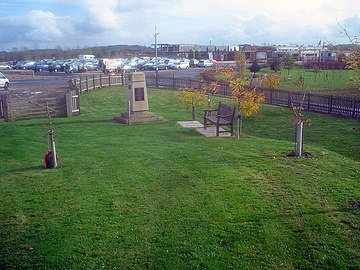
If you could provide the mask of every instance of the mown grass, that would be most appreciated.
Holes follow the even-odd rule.
[[[282,68],[281,74],[282,80],[281,80],[279,88],[285,90],[307,92],[315,94],[323,94],[330,95],[360,97],[360,92],[356,86],[349,84],[349,78],[354,75],[354,70],[319,70],[315,71],[310,69],[302,69],[296,68],[291,70],[290,71],[291,80],[288,80],[288,71],[283,69]],[[304,80],[304,88],[300,87],[296,82],[300,75]]]
[[[294,129],[291,125],[293,118],[290,111],[284,108],[263,106],[261,112],[253,118],[244,120],[244,133],[241,140],[226,138],[205,138],[194,130],[182,128],[176,121],[191,119],[191,113],[176,101],[174,92],[163,90],[149,90],[150,110],[165,117],[167,121],[141,125],[124,125],[112,122],[111,118],[126,109],[125,88],[108,88],[81,95],[81,116],[54,119],[55,136],[59,158],[59,168],[52,170],[41,169],[42,159],[48,147],[46,119],[0,123],[0,201],[1,247],[0,268],[7,269],[358,269],[360,258],[360,236],[359,209],[350,207],[348,201],[360,200],[359,173],[360,121],[311,114],[314,126],[305,130],[305,151],[311,152],[312,158],[287,158],[286,153],[293,150]]]

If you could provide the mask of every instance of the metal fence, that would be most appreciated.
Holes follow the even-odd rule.
[[[299,106],[302,101],[302,107],[307,111],[360,119],[360,99],[328,95],[305,94],[294,92],[261,88],[257,88],[257,91],[262,92],[265,97],[265,103],[285,107]],[[75,112],[80,112],[80,93],[87,91],[95,90],[96,88],[109,87],[117,85],[125,86],[124,76],[105,76],[101,75],[74,79],[69,88],[51,93],[47,93],[46,97],[50,103],[51,107],[55,110],[57,115],[65,115],[70,116]],[[44,96],[36,92],[30,92],[22,93],[15,91],[0,91],[0,118],[6,121],[19,119],[43,117],[46,115],[43,107]],[[206,84],[195,79],[174,78],[161,78],[147,77],[146,81],[148,87],[161,87],[169,89],[177,89],[183,87],[198,89]],[[224,97],[231,97],[231,92],[227,83],[219,85],[216,95]]]
[[[304,93],[270,89],[257,87],[257,90],[265,95],[265,103],[268,104],[286,107],[299,106],[301,105],[305,110],[312,112],[328,114],[353,118],[360,118],[360,98],[354,98],[329,95],[321,95],[309,93]],[[147,85],[151,87],[163,87],[175,89],[183,87],[191,87],[195,89],[201,88],[206,83],[193,79],[165,78],[158,78],[158,82],[155,78],[147,78]],[[218,86],[217,95],[227,97],[232,96],[228,84],[224,83]]]

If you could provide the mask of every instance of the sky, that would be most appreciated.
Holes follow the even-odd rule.
[[[360,0],[354,0],[237,0],[84,0],[0,0],[0,51],[8,51],[28,49],[47,49],[60,48],[64,49],[114,45],[141,45],[150,46],[155,43],[155,32],[157,39],[157,43],[165,43],[210,45],[261,44],[281,45],[294,44],[317,45],[321,39],[333,44],[349,43],[348,38],[341,32],[343,27],[352,37],[360,35]]]

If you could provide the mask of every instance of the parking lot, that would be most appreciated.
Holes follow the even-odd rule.
[[[49,88],[50,87],[52,88],[66,85],[69,80],[76,78],[97,75],[103,73],[100,71],[95,71],[82,73],[48,72],[34,72],[36,73],[11,70],[3,71],[3,72],[7,77],[10,81],[10,85],[9,90],[17,90],[24,89],[22,90],[33,89],[40,89],[43,87]],[[197,76],[202,69],[196,68],[188,68],[190,69],[172,70],[159,70],[158,73],[159,78],[193,78]],[[144,71],[146,78],[155,78],[155,71]]]

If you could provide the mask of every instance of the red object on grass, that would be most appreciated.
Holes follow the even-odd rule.
[[[51,149],[50,151],[47,151],[44,157],[44,167],[45,169],[49,168],[53,168],[54,167],[53,156]]]

